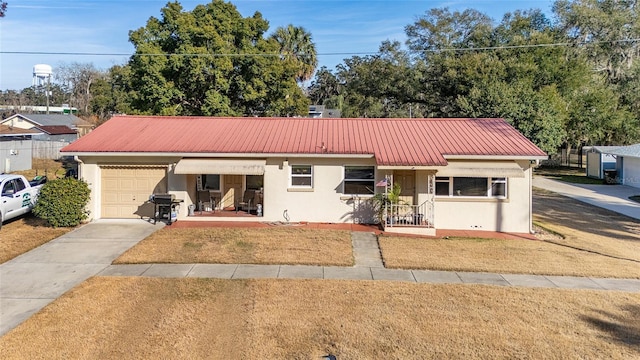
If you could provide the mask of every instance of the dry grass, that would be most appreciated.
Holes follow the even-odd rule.
[[[328,230],[316,230],[293,228],[182,228],[173,229],[165,228],[148,237],[113,262],[117,264],[134,263],[232,263],[255,264],[295,264],[349,266],[354,265],[350,231]]]
[[[13,258],[37,247],[74,229],[75,228],[55,228],[48,226],[47,222],[34,216],[30,213],[17,219],[4,223],[0,232],[0,263],[3,263]]]
[[[628,278],[640,278],[640,222],[613,212],[576,201],[553,193],[535,190],[534,195],[534,216],[536,223],[553,232],[562,234],[564,238],[545,233],[540,237],[547,241],[479,239],[422,239],[402,237],[381,237],[379,241],[385,265],[391,268],[409,268],[462,271],[480,271],[504,273],[518,273]]]
[[[386,267],[391,268],[423,269],[457,271],[559,275],[629,278],[640,278],[640,263],[612,258],[540,241],[526,240],[473,239],[462,238],[442,239],[423,239],[385,236],[379,239],[381,249]]]
[[[28,170],[20,171],[13,172],[13,173],[22,175],[30,180],[34,177],[38,175],[46,175],[50,180],[64,177],[65,173],[65,170],[61,162],[56,161],[51,159],[40,159],[34,158],[32,161],[32,169]]]
[[[558,243],[616,257],[632,259],[640,263],[640,221],[611,211],[593,206],[544,190],[534,189],[534,220],[548,229],[563,235],[564,239]]]
[[[640,357],[640,294],[603,291],[509,288],[487,286],[411,284],[407,283],[311,280],[240,280],[117,278],[93,278],[65,295],[0,339],[0,359],[69,358],[123,359],[146,358],[277,359],[317,359],[330,353],[340,359],[432,359],[453,358],[475,359],[498,358],[599,358],[628,359]]]

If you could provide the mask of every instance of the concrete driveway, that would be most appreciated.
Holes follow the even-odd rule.
[[[158,229],[162,228],[163,224],[154,225],[141,220],[99,220],[83,226],[5,263],[0,265],[0,336],[7,332],[73,287],[109,266],[111,262],[125,251]]]
[[[640,220],[640,203],[628,199],[631,196],[640,195],[640,189],[628,186],[622,185],[576,184],[564,182],[546,178],[541,176],[536,176],[533,180],[533,186],[560,194],[577,200],[586,203],[622,214]]]

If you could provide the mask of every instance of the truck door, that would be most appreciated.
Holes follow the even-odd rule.
[[[19,215],[21,212],[23,201],[23,195],[24,191],[17,191],[16,186],[15,179],[6,181],[2,188],[1,200],[5,209],[4,219],[9,219]]]

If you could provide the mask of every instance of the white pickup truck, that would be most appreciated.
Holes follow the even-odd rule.
[[[0,228],[2,227],[2,223],[6,221],[31,211],[35,205],[42,184],[47,181],[45,177],[43,182],[39,179],[34,179],[33,185],[23,175],[2,174],[0,178]]]

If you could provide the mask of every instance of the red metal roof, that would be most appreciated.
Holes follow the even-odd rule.
[[[423,119],[321,118],[235,118],[199,117],[124,116],[116,116],[85,136],[60,150],[67,153],[103,153],[107,152],[128,153],[175,153],[230,154],[234,153],[261,154],[370,154],[375,156],[378,165],[413,166],[428,166],[447,165],[444,155],[524,156],[538,157],[547,155],[503,119]]]

